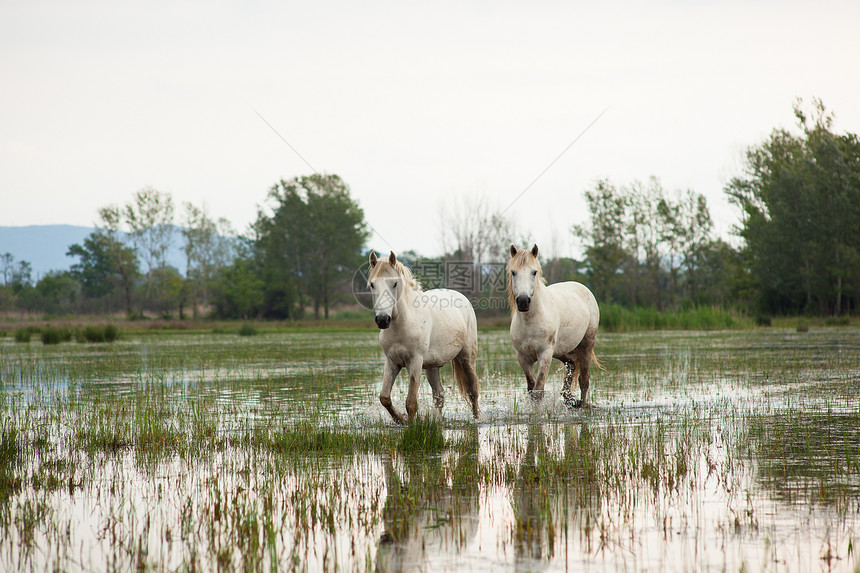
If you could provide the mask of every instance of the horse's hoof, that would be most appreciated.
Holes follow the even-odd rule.
[[[529,390],[528,393],[533,402],[539,402],[543,399],[545,391],[543,390]]]
[[[566,406],[570,409],[578,409],[587,406],[587,403],[579,399],[574,398],[572,394],[568,393],[562,393],[562,398]]]
[[[570,409],[577,407],[578,400],[574,398],[570,392],[564,392],[564,390],[561,394],[562,399],[564,404]]]

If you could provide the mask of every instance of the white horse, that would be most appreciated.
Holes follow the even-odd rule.
[[[477,355],[477,322],[474,310],[469,300],[459,292],[446,289],[435,289],[424,292],[408,268],[398,261],[392,251],[387,260],[378,259],[375,252],[371,252],[368,285],[372,295],[376,323],[380,330],[379,341],[386,357],[380,401],[397,422],[403,423],[407,420],[393,406],[390,395],[395,380],[401,369],[406,368],[409,374],[409,385],[406,403],[407,414],[410,420],[414,418],[418,407],[417,395],[421,377],[421,370],[425,369],[433,393],[435,405],[440,412],[444,404],[444,393],[440,376],[440,367],[451,361],[460,394],[470,403],[475,419],[480,415],[478,404],[479,385],[475,367]]]
[[[510,334],[518,361],[526,376],[528,389],[533,398],[540,399],[543,394],[552,358],[558,359],[567,367],[562,392],[565,401],[576,407],[586,404],[586,397],[589,386],[589,371],[592,361],[599,367],[594,351],[599,321],[599,308],[594,296],[585,285],[575,282],[563,282],[547,286],[537,257],[539,248],[535,244],[531,250],[518,250],[512,244],[510,260],[507,265],[508,298],[512,311]],[[579,402],[574,400],[570,391],[571,381],[577,376],[581,394]],[[533,369],[536,361],[538,365],[536,377]]]

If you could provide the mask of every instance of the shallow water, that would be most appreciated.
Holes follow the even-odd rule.
[[[226,335],[159,335],[95,346],[0,343],[0,414],[4,422],[0,484],[0,568],[11,570],[201,569],[494,570],[742,570],[753,571],[856,570],[860,564],[860,330],[836,328],[801,333],[769,329],[739,332],[602,334],[596,351],[606,370],[593,370],[588,408],[570,410],[558,394],[563,373],[557,362],[542,403],[531,401],[505,331],[481,332],[479,363],[482,418],[476,422],[451,386],[450,366],[443,369],[447,403],[440,418],[425,383],[419,394],[420,412],[444,436],[444,444],[426,449],[407,446],[407,431],[394,425],[377,400],[383,361],[374,332],[274,334],[243,338]],[[402,374],[392,396],[398,408],[404,410],[406,384]]]

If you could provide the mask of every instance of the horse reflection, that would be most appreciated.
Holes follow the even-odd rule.
[[[563,447],[554,452],[545,433],[543,424],[529,424],[526,450],[517,475],[517,480],[512,499],[515,519],[513,537],[516,559],[532,570],[544,568],[559,553],[567,554],[566,548],[571,530],[580,532],[580,537],[586,550],[591,550],[591,534],[600,512],[600,497],[590,431],[585,423],[580,426],[566,425],[563,431]]]
[[[469,428],[458,442],[440,456],[417,452],[407,452],[399,456],[385,456],[384,465],[388,492],[383,510],[384,531],[379,542],[376,561],[376,571],[396,571],[427,570],[430,559],[445,554],[456,554],[468,545],[477,532],[479,504],[478,463],[478,428]]]

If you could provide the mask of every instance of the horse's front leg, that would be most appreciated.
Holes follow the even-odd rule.
[[[406,408],[409,420],[412,421],[416,416],[418,408],[418,393],[421,377],[423,362],[423,358],[419,357],[411,360],[407,366],[409,377],[409,381],[408,392],[406,402]]]
[[[548,377],[552,359],[552,346],[540,352],[538,356],[537,369],[537,375],[532,393],[533,397],[539,401],[543,396],[546,382]]]
[[[391,398],[391,391],[395,380],[401,369],[401,368],[386,358],[384,369],[382,389],[379,398],[381,403],[386,409],[395,421],[402,424],[407,421],[394,407]]]
[[[440,368],[436,367],[434,368],[428,368],[426,371],[427,378],[432,390],[435,406],[441,415],[444,404],[444,391],[441,380],[440,373]]]
[[[534,390],[535,382],[535,377],[533,371],[534,362],[530,362],[524,355],[517,352],[517,358],[518,362],[522,369],[526,377],[527,385],[527,389],[530,393]]]

